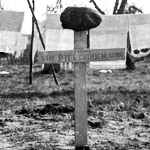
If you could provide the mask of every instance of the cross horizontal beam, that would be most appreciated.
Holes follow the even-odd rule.
[[[92,49],[76,50],[58,51],[43,51],[38,52],[38,62],[42,64],[51,63],[57,63],[74,62],[83,62],[98,61],[102,61],[119,60],[125,60],[125,48],[116,48],[114,49]]]

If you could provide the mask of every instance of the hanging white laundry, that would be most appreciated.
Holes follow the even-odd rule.
[[[147,56],[150,52],[150,33],[149,35],[150,31],[150,24],[145,24],[143,25],[130,25],[129,28],[131,48],[131,55],[134,57],[142,57]]]

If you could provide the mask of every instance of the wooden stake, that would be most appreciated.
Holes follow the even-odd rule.
[[[75,80],[75,145],[76,149],[80,149],[80,148],[85,146],[87,143],[87,100],[86,83],[86,62],[76,62],[75,64],[74,62]],[[86,31],[81,31],[83,32],[74,32],[74,49],[86,49],[87,47],[87,38]]]
[[[66,51],[53,51],[39,52],[38,55],[38,59],[39,63],[45,63],[43,64],[52,63],[63,63],[74,62],[74,78],[75,78],[74,82],[75,102],[75,149],[78,150],[88,150],[90,149],[88,145],[87,144],[87,101],[86,80],[86,62],[95,61],[117,60],[125,60],[125,48],[113,49],[92,49],[87,49],[87,45],[88,47],[90,46],[87,42],[87,35],[86,31],[81,31],[83,32],[74,32],[74,50]]]
[[[32,72],[33,66],[32,53],[33,55],[33,49],[34,35],[34,19],[32,16],[32,29],[31,42],[30,55],[30,71],[29,72],[30,84],[32,84],[32,80],[33,76]],[[32,0],[33,5],[32,10],[33,8],[33,13],[35,9],[35,4],[34,0]]]
[[[35,16],[31,5],[29,0],[27,0],[28,4],[32,14],[35,24],[39,34],[40,40],[42,44],[44,50],[45,50],[45,46],[41,33],[38,25],[37,20]],[[53,75],[56,85],[58,85],[58,81],[55,74],[54,68],[52,64],[50,64],[51,66],[52,71]]]

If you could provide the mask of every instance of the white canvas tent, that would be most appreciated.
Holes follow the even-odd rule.
[[[149,53],[150,55],[150,33],[149,35],[150,31],[150,24],[146,24],[144,25],[131,25],[129,28],[130,33],[131,51],[131,55],[134,57],[143,57],[148,55]],[[144,49],[146,50],[143,50]]]
[[[110,27],[104,29],[106,23],[110,22],[110,17],[106,16],[106,21],[102,20],[104,21],[102,25],[94,29],[90,30],[90,47],[91,49],[104,48],[126,48],[127,44],[126,45],[127,39],[127,30],[124,26],[124,24],[127,24],[125,19],[121,19],[125,22],[120,21],[120,15],[116,21],[117,24],[116,25],[112,19],[112,21],[113,23],[110,30]],[[74,32],[71,30],[62,29],[61,23],[60,20],[60,15],[49,14],[47,15],[46,32],[46,50],[65,50],[74,49]],[[112,66],[108,65],[113,63],[111,62],[104,62],[103,61],[101,66],[100,64],[101,62],[94,62],[90,63],[90,67],[95,68],[97,65],[102,67],[106,69],[108,66],[112,68],[113,66],[113,69],[124,68],[126,67],[125,62],[125,60],[120,62],[112,61],[115,62]],[[120,30],[119,30],[115,28],[118,23],[118,27],[120,27]],[[118,40],[120,40],[120,44],[118,46]],[[120,25],[120,24],[122,24],[121,28]],[[105,66],[103,65],[104,63],[105,65]],[[112,41],[114,42],[109,42]]]
[[[23,36],[22,35],[21,33],[22,25],[24,17],[24,12],[5,11],[4,11],[0,11],[0,46],[3,47],[8,47],[4,49],[0,48],[0,52],[11,53],[13,53],[14,54],[16,50],[16,53],[20,53],[21,50],[26,48],[27,38]]]
[[[127,49],[127,43],[128,21],[128,17],[125,15],[112,15],[110,16],[102,16],[102,22],[98,27],[91,30],[90,31],[90,48],[97,49],[97,48],[102,49],[110,49],[111,52],[111,48],[125,48],[126,51]],[[126,68],[126,59],[124,60],[109,61],[95,62],[90,62],[90,67],[96,69],[122,69]]]
[[[143,57],[148,55],[149,53],[150,55],[150,33],[149,35],[150,31],[150,14],[142,14],[140,15],[130,15],[129,18],[129,28],[131,48],[131,55],[134,57]]]
[[[138,49],[143,48],[149,48],[150,46],[149,41],[150,37],[149,33],[150,27],[149,28],[150,20],[150,15],[148,14],[137,14],[135,15],[131,14],[128,14],[124,15],[118,15],[102,16],[102,22],[98,27],[91,30],[90,31],[90,48],[93,49],[97,48],[102,49],[121,48],[125,48],[127,52],[127,34],[129,31],[131,46],[131,54],[133,54],[134,48]],[[67,30],[62,28],[60,20],[60,15],[56,14],[47,14],[46,25],[46,35],[45,39],[46,43],[46,50],[64,50],[71,49],[73,48],[74,40],[74,35],[72,30]],[[90,63],[90,67],[100,69],[121,69],[126,68],[126,60],[121,60],[123,61],[92,62]],[[142,41],[140,37],[140,36],[143,36]],[[140,44],[139,44],[141,41],[142,45],[142,48]],[[138,57],[138,54],[133,56]],[[147,52],[146,55],[148,54]]]
[[[24,12],[19,12],[9,11],[5,11],[1,10],[0,13],[0,31],[10,31],[17,32],[21,32],[23,20],[24,18]]]
[[[102,16],[102,23],[96,28],[91,30],[90,47],[93,48],[118,48],[124,46],[126,46],[125,47],[127,51],[127,34],[129,31],[129,36],[131,47],[131,55],[134,57],[138,57],[147,56],[150,52],[150,14],[127,14],[125,15],[118,15]],[[106,62],[91,62],[90,64],[92,67],[101,69],[102,68],[117,69],[126,67],[125,66],[125,61],[110,61]],[[136,53],[133,52],[136,50]]]
[[[74,32],[72,30],[64,29],[62,28],[60,20],[60,15],[56,14],[56,15],[51,14],[47,14],[46,23],[46,36],[45,40],[46,48],[47,51],[52,51],[57,50],[55,51],[62,50],[62,51],[65,50],[70,50],[74,49]],[[61,63],[61,68],[66,70],[67,69],[72,69],[72,63],[63,63],[62,65]]]
[[[119,29],[104,29],[100,30],[97,32],[96,33],[94,29],[93,32],[91,29],[90,34],[90,48],[93,49],[110,49],[110,51],[114,48],[125,48],[126,51],[127,49],[127,29],[125,28],[121,28]],[[122,69],[126,68],[126,59],[124,60],[107,61],[95,62],[90,62],[90,67],[96,69]]]

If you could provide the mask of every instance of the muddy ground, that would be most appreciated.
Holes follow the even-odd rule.
[[[5,75],[0,75],[0,149],[5,150],[42,150],[73,149],[75,144],[74,135],[74,72],[72,71],[64,72],[62,71],[56,74],[59,82],[59,86],[56,86],[52,75],[48,74],[42,74],[39,67],[34,67],[33,84],[29,86],[29,66],[14,66],[0,65],[0,71],[7,71],[11,74]],[[149,62],[144,60],[136,63],[136,68],[134,71],[122,70],[113,70],[112,73],[100,73],[99,70],[92,70],[88,69],[87,76],[87,87],[88,95],[87,99],[88,103],[88,143],[92,150],[150,150],[150,67]]]

